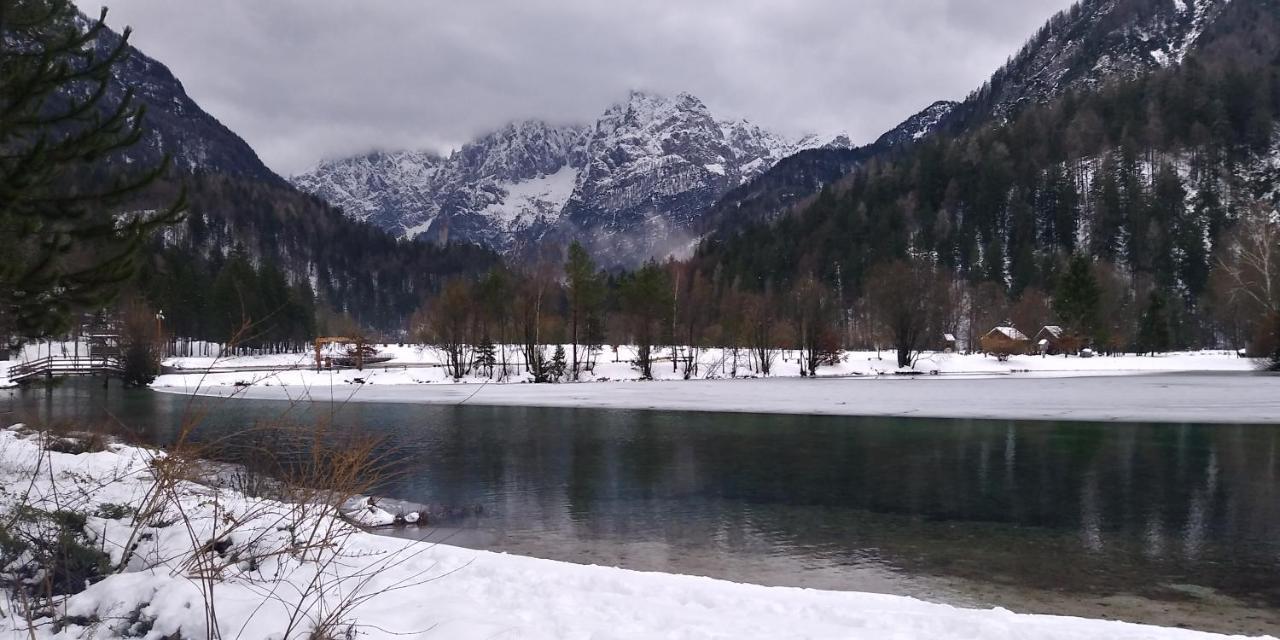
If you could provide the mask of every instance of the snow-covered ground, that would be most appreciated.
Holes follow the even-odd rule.
[[[360,377],[368,383],[383,385],[414,385],[432,383],[528,382],[528,377],[522,370],[515,348],[508,348],[510,374],[504,379],[497,371],[491,379],[474,370],[458,382],[449,377],[441,365],[442,355],[432,347],[379,345],[379,351],[394,358],[390,361],[368,367],[365,371],[315,372],[312,353],[218,358],[173,358],[165,361],[167,366],[192,370],[192,374],[162,376],[155,386],[191,386],[197,374],[203,386],[228,386],[242,381],[294,386],[321,384]],[[1095,358],[1020,356],[1005,362],[981,354],[925,353],[917,360],[915,371],[924,374],[987,376],[1030,374],[1045,376],[1111,375],[1162,372],[1241,372],[1256,369],[1255,363],[1224,350],[1162,354],[1154,357],[1129,355]],[[755,378],[762,376],[745,351],[738,353],[736,368],[733,352],[716,348],[699,351],[696,379]],[[819,368],[820,377],[878,376],[897,372],[894,353],[886,352],[845,352],[838,364]],[[631,364],[635,357],[633,347],[622,346],[616,354],[608,347],[597,356],[594,371],[581,373],[581,381],[596,382],[639,380],[640,372]],[[773,363],[770,377],[781,378],[799,377],[800,367],[797,351],[782,351]],[[673,368],[670,349],[660,349],[652,371],[656,380],[684,380],[680,364]],[[253,371],[274,366],[291,370],[278,372]],[[204,374],[210,368],[223,373]]]
[[[617,363],[610,352],[603,354],[589,383],[525,384],[525,375],[514,375],[503,384],[472,376],[457,382],[447,378],[431,350],[391,346],[384,350],[397,356],[392,362],[361,372],[350,370],[317,372],[307,368],[313,359],[305,355],[273,356],[221,360],[183,359],[171,364],[197,370],[201,367],[292,367],[282,371],[245,370],[222,373],[164,375],[152,387],[161,391],[271,399],[341,398],[355,401],[760,412],[810,414],[979,418],[1227,422],[1280,422],[1280,377],[1223,374],[1252,372],[1254,363],[1225,352],[1180,353],[1153,357],[1132,356],[1079,358],[1024,356],[1003,363],[980,355],[930,354],[921,359],[916,370],[942,375],[897,376],[890,354],[849,353],[839,365],[820,369],[821,380],[801,379],[794,356],[776,361],[771,378],[726,379],[732,363],[718,349],[705,352],[699,380],[684,380],[668,361],[655,365],[655,381],[640,382],[625,347]],[[756,375],[740,363],[739,377]]]
[[[335,522],[329,510],[302,516],[290,506],[185,481],[178,482],[163,513],[136,529],[120,507],[141,504],[154,486],[152,452],[113,444],[100,453],[42,453],[33,437],[0,430],[0,486],[15,488],[0,494],[0,513],[12,514],[17,504],[86,513],[88,536],[118,564],[131,541],[138,545],[123,571],[111,574],[53,608],[64,627],[47,619],[29,632],[12,608],[0,619],[0,634],[35,638],[144,637],[210,637],[206,598],[215,604],[218,637],[282,638],[291,615],[299,621],[288,637],[307,637],[322,612],[338,612],[332,638],[350,629],[365,638],[534,639],[779,638],[1078,639],[1188,640],[1221,637],[1194,631],[1073,618],[1013,614],[1005,610],[968,610],[895,596],[755,586],[700,578],[577,565],[400,540],[355,531]],[[299,547],[303,525],[336,531],[337,546]],[[195,568],[219,567],[212,581],[195,580]],[[206,545],[217,538],[226,545]]]

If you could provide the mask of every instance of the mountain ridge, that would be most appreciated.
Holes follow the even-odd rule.
[[[1211,27],[1231,0],[1084,0],[1052,16],[1013,56],[961,102],[942,100],[911,116],[852,159],[848,154],[815,155],[789,163],[781,163],[755,179],[756,184],[745,185],[724,197],[708,214],[707,237],[719,237],[753,223],[774,220],[816,196],[820,190],[856,169],[863,161],[879,157],[938,132],[956,134],[992,120],[1005,121],[1027,106],[1044,103],[1074,89],[1095,88],[1114,78],[1132,78],[1155,69],[1179,63]],[[1092,55],[1098,63],[1088,65]]]
[[[322,162],[313,170],[293,176],[293,184],[341,208],[356,219],[368,220],[405,237],[419,237],[435,242],[472,241],[515,256],[547,237],[575,237],[619,256],[621,262],[633,263],[669,249],[653,229],[685,231],[694,227],[690,215],[709,206],[720,195],[760,174],[782,159],[809,146],[836,147],[848,144],[848,136],[787,138],[743,119],[716,119],[702,101],[687,92],[667,96],[633,90],[626,99],[610,106],[592,125],[553,125],[537,120],[517,121],[475,139],[447,156],[418,151],[379,152]],[[649,236],[645,238],[625,238],[632,233]]]

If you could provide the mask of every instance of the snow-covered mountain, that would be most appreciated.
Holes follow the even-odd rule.
[[[1045,102],[1072,90],[1095,88],[1107,81],[1115,79],[1132,79],[1154,70],[1179,64],[1232,0],[1085,0],[1055,16],[1002,68],[969,99],[970,106],[980,106],[980,116],[1008,117],[1024,104]]]
[[[730,233],[748,223],[774,220],[867,160],[939,131],[960,134],[989,122],[1006,120],[1024,106],[1049,102],[1069,91],[1092,88],[1115,79],[1133,79],[1151,71],[1180,63],[1222,16],[1231,0],[1084,0],[1051,18],[1010,61],[962,102],[939,101],[879,137],[875,144],[855,150],[803,154],[780,164],[725,196],[704,216],[709,222],[706,233]],[[1233,0],[1238,3],[1258,0]]]
[[[633,91],[626,100],[612,106],[591,126],[558,126],[539,121],[517,122],[469,143],[447,157],[417,151],[381,152],[326,162],[292,179],[297,186],[342,208],[351,217],[373,223],[407,237],[479,243],[508,253],[518,251],[551,234],[561,239],[580,238],[618,263],[632,263],[682,248],[698,215],[724,193],[764,172],[786,156],[807,148],[848,145],[848,136],[788,138],[743,120],[717,120],[702,101],[689,94],[662,96]]]
[[[264,165],[250,146],[187,95],[183,85],[164,64],[129,46],[120,62],[112,69],[114,80],[108,87],[103,103],[113,108],[121,102],[128,91],[132,91],[135,105],[146,106],[144,134],[138,144],[118,154],[121,163],[141,166],[154,166],[167,156],[176,171],[187,174],[215,174],[279,185],[285,182]],[[121,35],[109,29],[98,32],[96,47],[103,57],[120,45]],[[96,22],[81,14],[75,22],[83,31]]]
[[[320,164],[317,168],[293,178],[295,185],[343,209],[349,217],[373,223],[408,238],[424,235],[437,241],[462,240],[509,249],[525,229],[542,229],[556,221],[576,182],[577,169],[584,165],[583,145],[585,129],[572,126],[556,127],[540,121],[516,122],[467,144],[447,158],[423,151],[379,152]]]
[[[916,141],[934,132],[944,120],[960,103],[945,100],[936,102],[920,112],[912,116],[896,127],[882,135],[876,142],[876,146],[891,147]]]

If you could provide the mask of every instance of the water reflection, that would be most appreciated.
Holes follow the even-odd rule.
[[[1158,593],[1169,585],[1198,584],[1259,606],[1280,606],[1280,504],[1276,474],[1277,427],[1052,423],[971,420],[871,419],[555,409],[353,404],[294,408],[291,417],[302,422],[333,413],[344,428],[382,434],[396,453],[400,476],[382,489],[392,497],[440,506],[452,515],[436,521],[453,542],[564,559],[713,575],[760,582],[910,592],[912,583],[893,576],[941,576],[1084,593]],[[46,419],[115,420],[143,428],[157,442],[171,438],[188,400],[175,396],[70,385],[51,392],[12,394],[7,401],[13,411]],[[281,414],[280,402],[221,401],[204,428],[206,436]]]

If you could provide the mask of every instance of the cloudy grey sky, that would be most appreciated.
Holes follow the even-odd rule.
[[[868,141],[936,99],[960,98],[978,85],[1053,13],[1071,4],[1066,0],[455,0],[76,0],[91,15],[106,3],[111,27],[134,26],[134,45],[168,65],[202,106],[246,139],[272,168],[288,176],[324,159],[377,149],[424,148],[445,151],[513,119],[542,118],[554,122],[589,122],[633,88],[668,93],[687,91],[703,99],[717,117],[744,117],[787,134],[847,131],[857,141]]]

